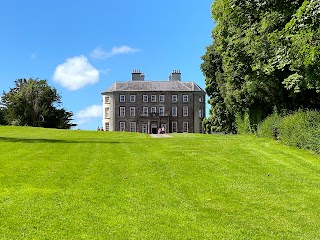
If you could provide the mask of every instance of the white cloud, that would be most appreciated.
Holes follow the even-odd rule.
[[[93,84],[99,81],[99,71],[92,66],[88,61],[87,57],[80,55],[82,56],[77,56],[72,58],[68,58],[64,63],[57,66],[54,73],[53,77],[52,77],[55,82],[66,88],[70,90],[77,90],[84,87],[89,84]]]
[[[77,124],[82,124],[88,122],[93,119],[96,118],[102,118],[102,106],[100,105],[93,105],[81,110],[75,114],[75,119]]]
[[[111,51],[108,52],[104,50],[100,47],[95,48],[91,53],[91,57],[95,58],[96,59],[104,59],[109,58],[113,56],[123,54],[127,54],[134,53],[139,51],[139,49],[128,47],[130,46],[122,45],[124,46],[114,47],[113,47]]]

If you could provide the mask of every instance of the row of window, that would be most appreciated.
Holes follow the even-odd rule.
[[[119,95],[119,101],[122,102],[126,102],[126,96],[124,95]],[[129,97],[129,101],[132,102],[136,102],[136,95],[130,95]],[[157,102],[157,95],[151,95],[150,97],[150,101],[153,102]],[[174,102],[178,102],[178,95],[172,95],[171,97],[171,101]],[[189,100],[189,96],[187,95],[182,95],[182,101],[184,102],[188,102]],[[143,95],[143,102],[149,102],[149,95]],[[159,95],[159,102],[164,102],[165,100],[165,95]],[[105,103],[110,103],[110,98],[109,96],[105,96]],[[199,98],[199,102],[203,102],[203,96],[200,96]]]
[[[130,132],[136,132],[137,130],[137,126],[136,122],[130,122]],[[148,124],[141,124],[141,132],[144,133],[148,133]],[[119,130],[121,131],[125,131],[126,129],[126,122],[119,122]],[[172,132],[175,133],[176,133],[178,128],[178,124],[175,120],[173,123],[172,121]],[[186,134],[189,130],[189,123],[187,122],[183,122],[183,132],[186,132]],[[110,127],[110,123],[106,122],[108,123],[105,123],[105,131],[109,131]],[[161,124],[161,129],[162,127],[165,131],[165,133],[167,132],[167,128],[166,124]]]
[[[136,122],[130,122],[130,132],[135,132],[137,131]],[[178,126],[177,122],[173,120],[172,125],[172,132],[175,133],[177,132]],[[148,133],[148,124],[142,124],[141,128],[141,132],[144,133]],[[189,126],[188,122],[183,122],[183,132],[188,132],[189,130]],[[125,131],[126,125],[126,123],[124,122],[120,122],[120,126],[119,127],[120,131]],[[105,124],[105,131],[109,131],[110,129],[110,124],[111,123],[107,122]],[[161,128],[163,128],[165,133],[167,133],[167,124],[161,124]],[[202,126],[200,123],[200,133],[202,133]]]
[[[183,106],[182,109],[183,116],[186,117],[189,115],[189,110],[188,106]],[[121,117],[125,117],[126,109],[125,107],[120,107],[119,110],[119,116]],[[178,108],[177,106],[173,106],[171,112],[171,116],[177,116],[178,114]],[[136,107],[130,107],[130,117],[136,117]],[[165,108],[163,107],[159,107],[158,110],[160,112],[158,112],[160,116],[164,116],[165,114]],[[106,108],[105,109],[105,118],[110,118],[110,108],[108,107]],[[148,115],[149,107],[143,107],[142,110],[142,114],[144,115]],[[151,113],[157,113],[157,107],[151,107]],[[203,116],[203,110],[201,109],[199,109],[199,117],[202,118]]]

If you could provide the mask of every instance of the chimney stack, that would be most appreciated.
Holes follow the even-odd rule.
[[[144,81],[145,76],[144,75],[140,70],[133,70],[132,73],[132,81]]]
[[[169,81],[181,81],[181,74],[180,70],[173,70],[169,77]]]

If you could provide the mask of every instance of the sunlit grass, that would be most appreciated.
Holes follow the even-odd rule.
[[[319,202],[320,190],[320,157],[310,152],[286,147],[272,140],[258,139],[252,136],[181,134],[175,134],[170,138],[151,138],[147,135],[136,133],[116,133],[43,129],[19,127],[0,127],[0,239],[315,239],[319,238],[320,216]]]

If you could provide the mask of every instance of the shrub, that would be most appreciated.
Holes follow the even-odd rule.
[[[235,120],[236,130],[238,134],[249,134],[253,131],[251,131],[250,121],[250,117],[248,111],[247,111],[243,113],[237,113],[236,116]]]
[[[278,126],[279,136],[278,134],[278,139],[285,144],[291,146],[295,146],[300,148],[309,149],[314,151],[320,154],[320,113],[317,111],[304,111],[300,110],[295,113],[288,115],[281,120]]]
[[[278,126],[282,118],[279,114],[275,113],[262,120],[264,121],[258,125],[257,132],[257,136],[260,137],[264,137],[269,138],[278,139],[278,134],[279,134],[278,130]]]
[[[13,126],[20,126],[21,125],[21,121],[18,119],[16,119],[12,121],[11,124]]]

